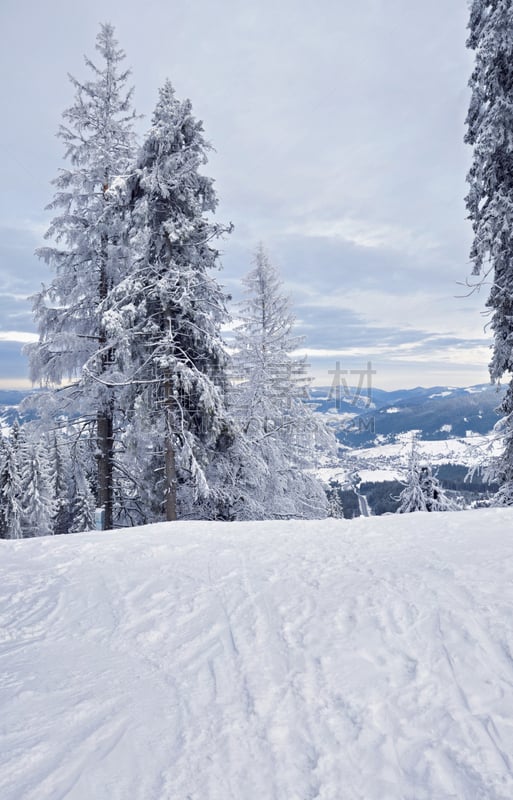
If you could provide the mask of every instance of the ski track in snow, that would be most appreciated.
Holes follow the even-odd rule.
[[[512,800],[513,790],[513,513],[508,509],[445,514],[421,514],[342,521],[266,523],[174,523],[116,532],[0,543],[0,800],[470,800]]]

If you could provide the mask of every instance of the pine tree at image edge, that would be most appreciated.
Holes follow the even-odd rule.
[[[467,132],[465,141],[473,147],[473,161],[467,178],[469,186],[466,202],[474,233],[474,238],[470,255],[474,275],[481,276],[481,282],[492,284],[486,305],[491,314],[490,326],[494,336],[494,347],[489,369],[492,381],[496,382],[513,373],[513,76],[513,5],[511,0],[472,0],[467,47],[475,51],[475,65],[470,79],[471,97],[467,119]],[[510,378],[509,388],[499,409],[503,415],[504,449],[494,476],[500,485],[496,502],[507,505],[513,504],[513,378]]]

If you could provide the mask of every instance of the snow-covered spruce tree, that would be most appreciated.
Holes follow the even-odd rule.
[[[416,441],[413,440],[409,461],[407,478],[404,489],[399,496],[399,505],[396,513],[408,513],[420,511],[434,512],[439,511],[453,511],[457,508],[448,498],[438,480],[432,473],[432,469],[427,463],[420,460]]]
[[[54,501],[54,510],[53,533],[57,535],[68,534],[72,521],[72,504],[73,500],[72,487],[72,478],[73,466],[71,462],[70,443],[65,435],[54,432],[49,441],[49,461],[50,473],[49,477]]]
[[[344,518],[344,514],[343,507],[340,495],[340,491],[341,487],[339,482],[335,480],[330,480],[326,492],[328,500],[328,516],[333,518],[342,519]]]
[[[210,270],[217,267],[218,253],[211,243],[228,230],[207,217],[218,205],[212,180],[198,171],[206,163],[209,146],[204,138],[202,124],[193,118],[190,101],[178,101],[170,81],[166,81],[159,95],[150,130],[139,153],[134,176],[126,186],[131,216],[131,272],[113,291],[116,302],[109,313],[108,330],[117,342],[114,356],[124,380],[126,403],[132,417],[127,419],[125,469],[140,499],[145,498],[145,519],[152,519],[157,511],[168,520],[199,515],[201,506],[211,494],[205,472],[222,447],[228,432],[225,400],[227,359],[220,333],[220,325],[226,317],[224,294]]]
[[[3,490],[8,480],[8,475],[7,466],[9,454],[8,452],[9,444],[7,439],[0,430],[0,538],[7,538],[8,523],[7,519],[5,498],[4,497]]]
[[[264,519],[268,517],[265,489],[269,473],[268,465],[265,461],[260,451],[255,449],[253,441],[245,435],[239,421],[232,417],[231,422],[233,428],[231,434],[225,438],[225,446],[206,470],[206,480],[211,490],[209,498],[202,506],[202,518],[224,520],[230,521]],[[236,416],[236,409],[232,406],[231,410]]]
[[[84,465],[87,461],[87,456],[84,445],[79,442],[74,442],[73,447],[74,451],[72,459],[71,492],[70,524],[69,531],[70,533],[94,530],[95,526],[94,513],[95,504],[94,499]]]
[[[24,437],[19,448],[19,454],[21,489],[22,532],[25,538],[54,534],[54,525],[57,508],[54,497],[50,461],[48,454],[48,442],[37,443]]]
[[[134,138],[132,130],[134,113],[131,109],[132,90],[125,89],[129,72],[120,67],[125,55],[117,46],[112,25],[101,25],[96,46],[102,61],[99,66],[85,58],[93,77],[83,82],[70,78],[76,92],[74,105],[62,114],[65,121],[59,131],[70,167],[62,170],[54,182],[58,191],[49,207],[58,211],[46,235],[53,244],[38,251],[38,255],[53,267],[55,273],[51,284],[34,297],[34,310],[39,329],[39,343],[30,348],[32,378],[53,389],[64,383],[55,396],[60,407],[82,415],[90,424],[86,435],[96,437],[98,458],[97,504],[105,510],[105,527],[112,527],[112,499],[115,397],[110,374],[112,368],[113,352],[106,325],[111,290],[124,276],[126,271],[125,222],[117,193],[112,190],[120,176],[125,177],[133,158]]]
[[[3,444],[1,458],[0,485],[0,538],[9,539],[16,539],[23,538],[22,527],[22,511],[21,502],[22,494],[18,446],[19,429],[16,422],[12,427],[11,436],[7,439],[3,439]]]
[[[492,381],[500,380],[505,374],[513,372],[513,0],[472,0],[467,46],[475,51],[475,65],[470,81],[472,93],[468,115],[466,140],[473,148],[473,162],[468,176],[469,192],[466,201],[474,233],[471,255],[474,274],[490,277],[491,289],[487,305],[492,311],[491,325],[494,335],[494,351],[489,368]],[[513,380],[499,409],[505,417],[505,447],[495,477],[500,483],[498,503],[513,505]]]
[[[246,452],[231,460],[237,473],[233,481],[239,492],[234,504],[234,518],[312,518],[325,517],[327,513],[327,498],[322,484],[307,470],[318,463],[319,452],[334,447],[334,438],[324,424],[316,419],[304,401],[308,385],[305,359],[294,357],[293,352],[302,340],[293,334],[294,320],[287,297],[282,292],[282,286],[277,272],[261,244],[256,251],[253,268],[244,280],[247,298],[241,305],[238,315],[242,321],[235,330],[234,381],[232,392],[232,410],[239,426],[239,434],[249,445]]]

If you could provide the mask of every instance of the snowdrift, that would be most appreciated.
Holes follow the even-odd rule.
[[[263,523],[173,523],[122,531],[0,543],[0,797],[4,800],[431,800],[455,799],[511,800],[513,796],[513,511],[484,510],[450,514],[422,514],[343,521]]]

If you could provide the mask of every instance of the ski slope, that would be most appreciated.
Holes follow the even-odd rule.
[[[173,523],[123,531],[0,543],[0,800],[388,800],[511,800],[513,793],[513,511],[485,510],[450,514],[418,514],[346,521],[259,523]]]

